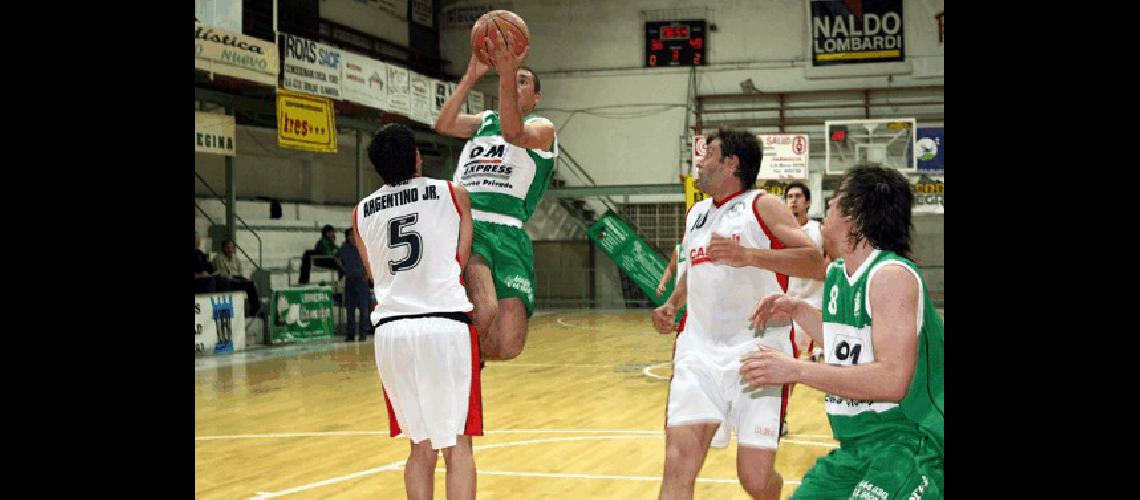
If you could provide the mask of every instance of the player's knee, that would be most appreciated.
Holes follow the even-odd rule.
[[[683,446],[673,443],[667,445],[666,449],[665,470],[665,476],[675,480],[688,481],[695,481],[695,468],[690,457],[696,456],[696,450],[690,450]]]
[[[433,461],[437,459],[439,451],[432,448],[430,438],[419,443],[413,443],[411,446],[411,457],[418,460],[424,460]]]
[[[526,338],[526,326],[524,325],[521,330],[517,329],[507,336],[508,338],[502,342],[501,355],[506,359],[512,359],[520,355],[525,346]]]
[[[782,479],[777,472],[770,468],[757,469],[753,468],[749,469],[738,467],[738,476],[741,486],[751,495],[758,498],[762,497],[765,498],[769,497],[773,492],[767,490],[774,490],[777,494],[782,485]]]

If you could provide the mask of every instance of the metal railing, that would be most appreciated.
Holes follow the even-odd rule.
[[[262,263],[263,251],[263,244],[262,239],[236,212],[236,207],[233,207],[235,217],[244,227],[248,231],[257,239],[258,245],[258,259],[255,261],[236,241],[236,235],[230,235],[231,238],[235,238],[234,244],[237,249],[259,270],[263,269]],[[198,172],[195,172],[196,179],[200,182],[220,201],[226,203],[225,199],[212,188]],[[211,225],[217,225],[217,224],[195,200],[195,208],[204,215]]]
[[[559,144],[559,149],[558,160],[561,161],[555,165],[564,165],[578,180],[581,184],[593,186],[597,186],[596,182],[580,165],[573,157],[566,148]],[[601,196],[600,198],[607,209],[617,212],[617,206],[613,199],[608,196]]]

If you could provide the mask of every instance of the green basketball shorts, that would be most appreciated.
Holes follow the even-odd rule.
[[[531,242],[525,231],[521,228],[478,220],[473,220],[473,233],[472,252],[485,259],[492,273],[497,298],[501,300],[513,297],[521,299],[526,309],[528,318],[533,314],[534,300],[534,260]]]
[[[941,499],[943,488],[943,458],[929,446],[928,439],[918,434],[905,433],[892,435],[880,434],[859,439],[858,443],[843,443],[843,447],[831,451],[827,456],[819,458],[803,479],[790,498],[795,499],[900,499],[904,500]]]

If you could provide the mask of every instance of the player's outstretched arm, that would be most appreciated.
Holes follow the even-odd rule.
[[[777,197],[763,195],[757,197],[754,203],[754,209],[762,219],[774,238],[784,244],[784,248],[777,250],[746,248],[733,240],[715,235],[712,237],[709,248],[709,257],[714,262],[740,267],[748,266],[757,267],[794,277],[822,280],[826,273],[826,263],[820,251],[803,231],[789,209]]]
[[[852,366],[834,366],[792,359],[780,352],[764,348],[748,354],[742,362],[741,373],[752,385],[773,385],[792,382],[804,383],[822,391],[848,399],[887,401],[900,401],[905,395],[911,382],[915,366],[918,340],[918,303],[920,292],[917,281],[910,271],[900,266],[890,265],[877,273],[868,287],[872,325],[872,339],[875,356],[874,362],[859,363],[853,347],[847,353],[854,358]]]
[[[489,70],[489,66],[479,62],[477,58],[472,54],[467,70],[458,85],[456,90],[448,99],[441,109],[440,114],[435,123],[434,128],[440,134],[467,139],[476,133],[482,124],[481,116],[459,113],[460,108],[477,81]]]
[[[757,330],[762,330],[769,321],[785,322],[794,319],[802,329],[806,333],[819,345],[824,345],[822,330],[822,318],[821,311],[802,299],[790,295],[775,293],[761,299],[754,308],[748,318]]]
[[[664,271],[663,275],[660,280],[656,290],[659,297],[664,291],[667,287],[667,283],[676,269],[678,261],[678,250],[674,248],[671,259]]]
[[[471,214],[471,205],[468,190],[458,184],[450,183],[454,194],[456,205],[460,213],[460,224],[459,239],[457,251],[461,268],[464,270],[469,260],[471,250],[473,234],[473,224]]]
[[[529,46],[520,54],[516,54],[505,45],[500,32],[496,30],[485,42],[487,53],[499,76],[499,119],[504,140],[516,146],[531,149],[552,150],[555,133],[554,125],[547,119],[537,119],[524,124],[522,120],[522,110],[518,102],[518,69],[529,53]],[[514,30],[507,34],[511,45],[515,44]]]
[[[674,323],[674,318],[675,312],[686,304],[687,294],[687,271],[681,274],[675,287],[668,300],[661,306],[655,309],[651,317],[653,323],[656,330],[662,334],[667,334],[678,330],[680,324]]]

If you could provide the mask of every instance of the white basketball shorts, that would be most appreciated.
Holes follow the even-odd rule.
[[[416,444],[430,438],[433,450],[447,448],[455,445],[457,435],[482,435],[477,336],[469,325],[450,319],[429,317],[397,320],[382,324],[376,329],[374,345],[376,362],[388,405],[392,436],[404,434]]]
[[[780,427],[788,395],[786,386],[770,386],[755,388],[748,385],[739,373],[741,357],[763,345],[792,355],[790,327],[768,328],[763,337],[737,346],[727,346],[711,343],[696,332],[687,330],[678,335],[674,354],[673,373],[668,396],[667,427],[707,423],[719,423],[730,432],[736,430],[738,446],[775,449],[778,443]],[[714,444],[718,447],[727,446],[727,438]]]

